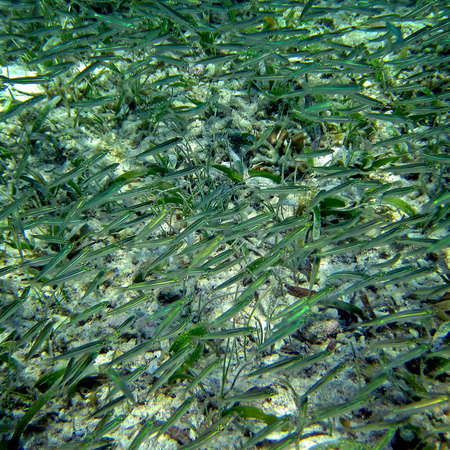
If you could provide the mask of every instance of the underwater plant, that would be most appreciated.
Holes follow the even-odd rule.
[[[186,1],[0,0],[0,253],[0,448],[164,449],[179,448],[438,449],[448,446],[449,234],[448,57],[449,9],[444,1],[286,1],[190,0]]]

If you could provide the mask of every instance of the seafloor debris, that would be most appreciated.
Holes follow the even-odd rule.
[[[0,412],[1,445],[7,448],[256,448],[427,449],[448,447],[448,326],[449,256],[448,52],[449,10],[445,1],[280,1],[198,0],[186,1],[0,0]]]

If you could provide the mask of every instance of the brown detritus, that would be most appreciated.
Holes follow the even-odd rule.
[[[291,147],[294,151],[299,153],[303,151],[305,146],[306,134],[302,132],[301,132],[294,135],[291,140]]]
[[[333,339],[331,339],[327,346],[326,350],[328,351],[332,351],[336,348],[337,344],[337,341]]]
[[[371,306],[368,298],[366,294],[364,292],[361,296],[361,300],[369,315],[371,319],[376,319],[376,315],[373,310]]]
[[[176,441],[181,445],[185,445],[192,442],[192,440],[189,435],[189,429],[183,429],[177,426],[172,426],[166,431],[165,432],[169,437]],[[161,426],[165,424],[165,421],[155,420],[155,425],[157,426],[161,425]]]
[[[299,132],[292,136],[285,129],[280,126],[276,126],[270,134],[267,139],[268,143],[274,147],[279,149],[282,147],[286,147],[289,145],[295,152],[299,153],[303,151],[305,146],[305,143],[307,136],[304,132]]]
[[[351,419],[347,416],[343,416],[339,418],[339,421],[342,426],[347,429],[351,429]]]
[[[309,297],[307,296],[313,295],[317,293],[317,291],[306,288],[304,288],[297,286],[285,285],[287,292],[291,295],[298,298]]]
[[[271,144],[273,147],[278,148],[282,146],[286,146],[289,138],[289,134],[288,133],[285,129],[280,126],[276,125],[274,129],[269,135],[267,140],[269,144]]]
[[[189,435],[189,429],[182,429],[176,426],[172,426],[166,432],[171,438],[175,440],[181,445],[185,445],[191,442],[193,442]]]

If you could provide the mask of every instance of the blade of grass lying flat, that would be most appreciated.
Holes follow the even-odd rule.
[[[137,283],[124,287],[125,290],[132,290],[155,289],[168,286],[175,285],[180,283],[180,279],[177,277],[171,278],[164,278],[153,280],[146,281]],[[178,248],[178,246],[175,247]]]
[[[250,377],[256,376],[275,371],[282,370],[287,370],[291,369],[299,370],[309,365],[322,360],[323,359],[332,354],[332,350],[326,349],[326,350],[310,356],[304,357],[303,355],[299,356],[291,357],[287,358],[283,358],[275,362],[260,368],[254,371],[246,376]]]
[[[216,423],[212,425],[210,429],[206,432],[201,435],[193,442],[182,446],[179,450],[192,450],[200,448],[205,448],[204,445],[208,442],[214,438],[225,429],[234,417],[234,414],[231,414],[224,417]]]
[[[182,247],[182,242],[179,242],[175,245],[173,245],[173,239],[170,243],[171,245],[168,250],[167,250],[157,258],[149,264],[146,268],[146,276],[150,275],[153,269],[161,264],[166,260],[173,254]]]
[[[275,321],[289,314],[287,321],[295,320],[298,315],[301,315],[314,304],[321,300],[327,298],[328,293],[334,288],[330,286],[327,286],[315,294],[310,297],[306,298],[302,298],[284,309],[273,317],[272,320]]]
[[[233,403],[235,402],[250,401],[258,399],[265,399],[277,395],[277,391],[274,389],[269,387],[263,388],[254,387],[243,393],[230,396],[226,396],[224,399],[225,402],[229,402]]]
[[[32,419],[45,405],[52,397],[56,393],[58,386],[55,384],[49,389],[33,403],[25,414],[20,420],[16,426],[12,437],[8,444],[8,448],[19,448],[19,441],[23,433]]]
[[[69,103],[69,106],[75,108],[91,108],[101,106],[112,102],[118,99],[118,96],[114,95],[107,95],[109,96],[104,96],[92,99],[79,101],[76,101]]]
[[[107,403],[106,404],[95,411],[88,417],[93,418],[98,417],[103,415],[107,413],[113,409],[121,404],[127,397],[123,395]]]
[[[83,356],[79,359],[76,362],[74,358],[71,358],[68,365],[60,384],[67,392],[69,396],[73,394],[80,380],[84,377],[95,372],[95,368],[94,363],[100,352],[96,351]]]
[[[346,412],[350,411],[354,409],[360,405],[367,402],[367,397],[362,397],[338,405],[326,407],[314,412],[311,419],[310,418],[309,424],[317,423],[326,419],[338,416]]]
[[[190,20],[189,20],[172,8],[170,7],[161,0],[155,0],[155,2],[164,15],[168,17],[175,23],[179,25],[183,28],[187,28],[195,33],[196,31],[194,27]]]
[[[258,443],[264,441],[266,437],[277,431],[281,429],[289,419],[289,417],[285,418],[286,417],[281,417],[280,419],[266,426],[256,433],[249,439],[246,440],[242,448],[240,449],[245,450],[252,448]]]
[[[140,344],[120,355],[116,357],[108,363],[108,367],[115,366],[119,366],[120,364],[124,364],[131,360],[131,359],[135,360],[138,356],[149,351],[152,345],[154,345],[154,340],[150,339]]]
[[[104,177],[105,176],[110,172],[114,172],[116,168],[117,168],[121,165],[118,163],[113,163],[96,172],[87,178],[83,181],[82,186],[88,186],[94,181]]]
[[[155,155],[172,147],[182,141],[182,137],[176,137],[156,145],[149,149],[141,153],[136,156],[136,159],[139,160],[146,158],[146,157]]]
[[[225,321],[231,318],[243,309],[246,305],[252,301],[253,295],[260,285],[264,283],[269,277],[272,272],[268,271],[264,273],[256,280],[243,292],[240,295],[236,300],[236,305],[225,312],[215,319],[214,324],[216,326]]]
[[[155,424],[154,419],[149,419],[144,423],[129,446],[127,450],[138,450],[143,443],[154,433],[157,432],[158,427]]]
[[[61,184],[65,183],[80,174],[85,170],[89,168],[94,164],[107,155],[107,151],[102,151],[90,158],[78,167],[70,171],[49,185],[49,189],[60,185]]]
[[[388,413],[388,416],[399,414],[414,414],[418,411],[425,409],[429,409],[429,408],[437,405],[446,404],[450,401],[449,395],[442,394],[435,397],[425,399],[407,404],[407,405],[395,408],[394,410]]]
[[[154,333],[152,339],[156,339],[161,336],[164,332],[174,321],[183,306],[184,306],[187,300],[183,299],[171,305],[171,309],[165,316],[161,322],[156,329]]]
[[[375,319],[369,321],[356,326],[356,328],[372,326],[379,327],[390,323],[401,322],[406,322],[411,321],[422,320],[433,316],[437,313],[432,309],[417,309],[415,310],[411,310],[394,313]]]
[[[74,245],[72,244],[67,244],[39,273],[36,277],[36,280],[40,280],[70,253],[74,247]]]
[[[26,193],[26,194],[19,198],[15,200],[3,208],[0,212],[0,220],[1,220],[6,217],[15,212],[28,198],[31,194],[32,193]]]
[[[161,214],[155,217],[149,224],[145,225],[142,229],[134,238],[135,241],[139,241],[145,238],[145,236],[149,234],[152,230],[162,225],[163,221],[165,220],[168,214],[168,213],[165,209]]]
[[[407,352],[401,353],[388,364],[383,364],[383,371],[389,370],[400,366],[413,359],[418,358],[429,352],[432,346],[428,344],[422,344],[417,347]]]
[[[108,421],[112,416],[112,415],[106,415],[99,423],[92,432],[88,434],[84,441],[81,442],[81,450],[86,450],[90,448],[96,443],[100,443],[101,438],[106,434],[109,434],[114,432],[126,418],[126,414],[123,414],[116,417],[112,418],[112,420]]]
[[[223,173],[227,176],[233,181],[239,183],[243,181],[243,178],[240,173],[236,170],[226,166],[218,164],[212,164],[211,167]]]
[[[186,391],[189,391],[195,388],[221,361],[221,358],[216,358],[215,360],[204,369],[200,372],[200,374],[193,379],[186,388]]]
[[[277,330],[270,335],[270,337],[266,338],[262,344],[258,347],[258,351],[261,351],[271,346],[281,339],[293,333],[300,325],[296,322],[292,322],[294,323],[280,325]]]
[[[0,313],[0,324],[8,319],[11,315],[15,314],[21,305],[22,301],[19,299],[12,302],[8,305],[2,308],[2,309]]]
[[[305,5],[299,17],[300,22],[306,15],[307,15],[309,11],[312,7],[315,1],[316,0],[308,0]]]
[[[114,272],[112,270],[108,271],[105,269],[101,269],[94,278],[94,279],[90,284],[81,298],[81,302],[82,301],[88,296],[95,290],[96,290],[99,285],[104,282],[105,278]]]
[[[177,409],[173,414],[166,422],[164,425],[162,425],[155,439],[156,440],[177,422],[177,421],[187,410],[191,404],[193,400],[193,397],[188,397]]]
[[[177,370],[179,365],[181,365],[180,361],[187,358],[190,352],[194,351],[195,345],[189,344],[184,347],[174,355],[170,357],[154,371],[152,375],[156,377],[162,375],[165,371],[169,370],[175,366]]]
[[[152,394],[164,384],[169,382],[172,376],[179,372],[183,365],[187,363],[195,351],[195,347],[194,349],[193,346],[187,346],[174,357],[171,358],[162,365],[168,363],[168,365],[164,367],[164,372],[160,376],[153,384],[149,391],[149,394]]]
[[[109,303],[108,301],[104,301],[90,307],[83,311],[74,315],[71,319],[69,323],[69,324],[73,324],[85,319],[93,314],[99,312],[106,307]]]
[[[304,397],[308,397],[310,395],[318,389],[325,384],[345,367],[347,361],[342,361],[342,362],[338,364],[331,369],[322,377],[307,390],[303,395]]]
[[[211,240],[202,250],[195,255],[188,269],[195,269],[204,264],[210,254],[214,252],[218,246],[222,243],[223,237],[219,235]]]
[[[256,328],[252,327],[237,327],[239,328],[234,328],[227,330],[216,331],[207,333],[203,336],[199,336],[198,339],[205,340],[227,339],[229,338],[241,336],[249,335],[256,331]]]
[[[277,331],[274,331],[270,337],[266,338],[264,342],[258,347],[258,350],[262,350],[272,345],[281,339],[291,334],[299,327],[299,323],[304,320],[302,316],[306,315],[313,304],[320,300],[323,296],[327,296],[329,291],[333,289],[333,288],[329,286],[319,291],[319,293],[305,300],[301,300],[301,302],[296,302],[294,308],[288,307],[277,316],[280,317],[290,312],[289,317],[282,322],[278,327]]]
[[[51,360],[55,362],[61,360],[61,359],[72,358],[79,355],[85,355],[86,353],[98,350],[105,346],[107,343],[107,339],[102,338],[73,348],[60,355],[56,356]]]
[[[119,390],[121,390],[131,403],[136,406],[136,401],[131,389],[124,379],[111,368],[107,368],[109,369],[106,369],[106,374]]]
[[[41,332],[42,328],[44,327],[47,322],[47,319],[42,319],[34,324],[20,339],[18,342],[18,347],[20,347],[26,343],[31,341],[37,334]],[[1,324],[1,319],[0,322]]]
[[[71,79],[68,83],[70,85],[75,83],[79,83],[81,81],[92,72],[101,66],[101,62],[96,60],[86,67],[80,72]]]
[[[0,123],[7,120],[17,114],[23,110],[40,102],[48,97],[45,95],[39,95],[23,102],[12,106],[7,109],[7,110],[0,112]]]
[[[117,307],[115,307],[106,313],[105,316],[116,315],[126,311],[131,308],[134,308],[141,303],[151,298],[151,294],[145,294],[135,298],[124,304]]]
[[[439,250],[444,248],[448,248],[450,245],[450,236],[448,236],[441,239],[437,242],[429,247],[427,251],[430,252],[435,252]]]
[[[43,344],[49,337],[51,333],[53,330],[53,324],[52,322],[48,322],[38,335],[32,347],[28,353],[25,358],[26,360],[27,361],[34,356]]]

